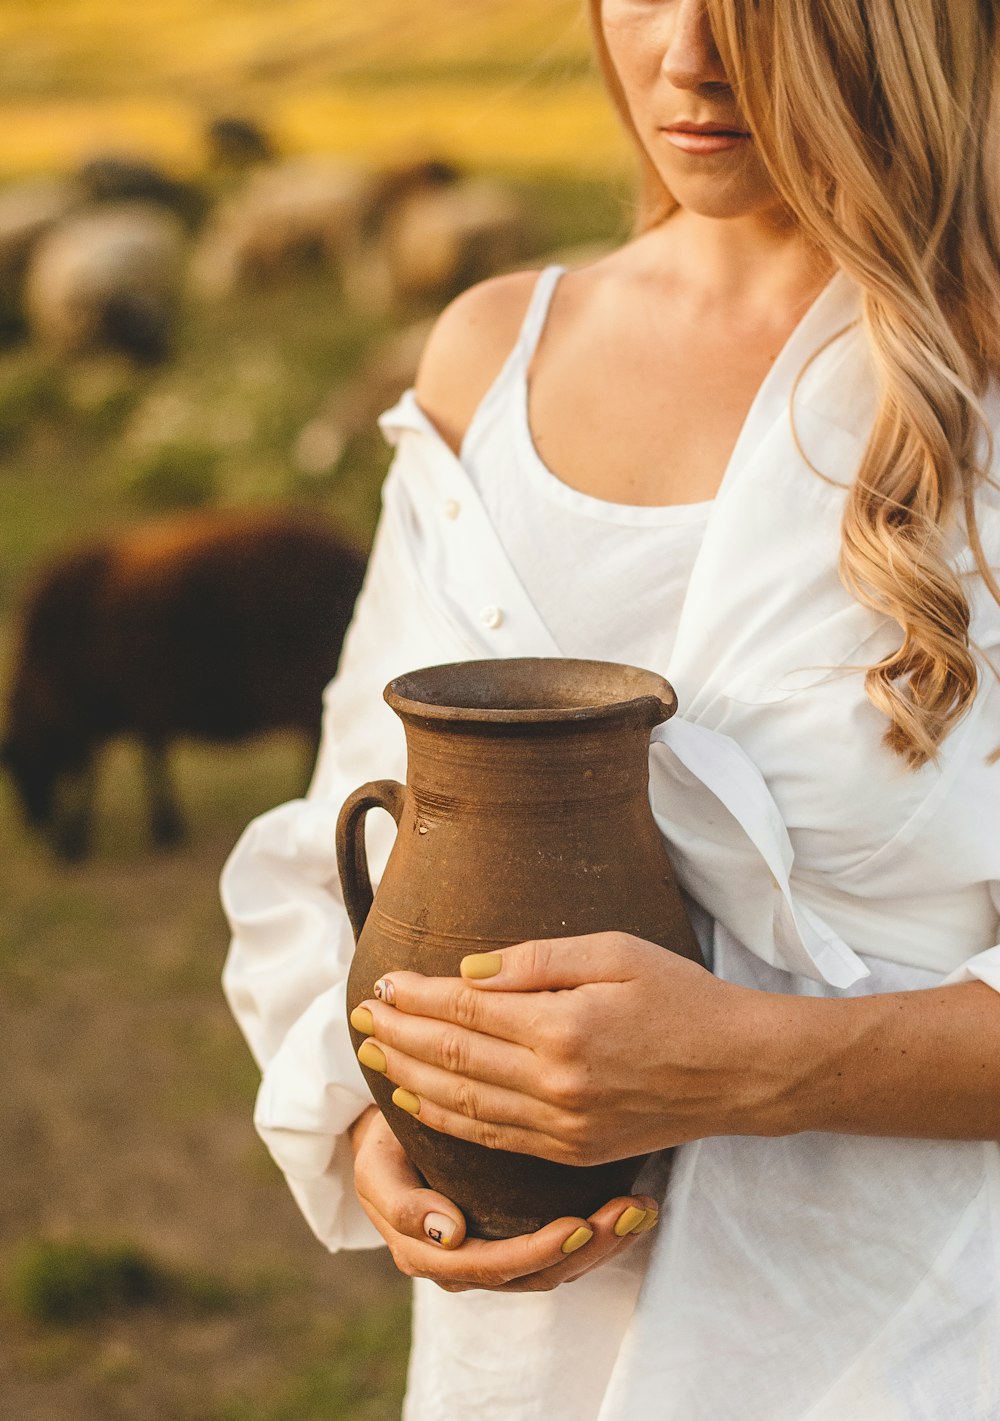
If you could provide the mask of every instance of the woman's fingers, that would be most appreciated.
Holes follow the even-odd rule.
[[[564,1121],[558,1110],[533,1096],[502,1086],[482,1083],[481,1078],[438,1068],[394,1049],[380,1039],[368,1038],[358,1051],[359,1061],[370,1070],[377,1071],[403,1091],[393,1104],[416,1115],[429,1127],[453,1134],[454,1117],[464,1117],[469,1132],[464,1137],[486,1143],[477,1130],[504,1127],[505,1148],[515,1148],[523,1153],[522,1145],[538,1136],[550,1147],[557,1143],[555,1133]],[[518,1144],[508,1143],[516,1136]]]
[[[355,1166],[355,1186],[360,1200],[396,1233],[446,1249],[458,1248],[465,1239],[465,1220],[460,1210],[444,1196],[426,1187],[382,1115],[370,1128],[359,1151]]]
[[[358,1196],[369,1215],[390,1244],[397,1263],[407,1273],[488,1288],[563,1260],[563,1245],[583,1230],[591,1237],[584,1220],[569,1218],[557,1220],[540,1232],[497,1243],[465,1238],[465,1220],[455,1205],[435,1191],[427,1189],[384,1119],[367,1133],[355,1163],[355,1183]],[[455,1228],[448,1245],[435,1237],[427,1223],[428,1216],[444,1216]]]
[[[556,1220],[536,1233],[502,1241],[486,1241],[466,1237],[461,1212],[447,1198],[425,1187],[383,1120],[367,1130],[356,1159],[356,1186],[364,1208],[389,1245],[398,1268],[409,1275],[430,1278],[445,1288],[535,1291],[548,1289],[606,1261],[629,1242],[614,1233],[614,1223],[631,1208],[644,1210],[655,1202],[641,1198],[614,1200],[589,1221],[568,1216]],[[429,1232],[427,1219],[438,1214],[456,1228],[447,1247]]]
[[[556,1220],[538,1233],[500,1241],[486,1241],[467,1237],[460,1247],[444,1248],[409,1235],[389,1235],[373,1214],[372,1207],[362,1199],[369,1216],[387,1239],[397,1266],[407,1275],[431,1279],[444,1287],[497,1290],[512,1282],[541,1272],[566,1261],[571,1254],[589,1248],[594,1231],[582,1219],[569,1217]],[[568,1245],[570,1253],[563,1252]]]
[[[534,1004],[510,994],[482,992],[459,978],[428,977],[412,972],[394,972],[374,983],[374,995],[377,1000],[408,1014],[451,1023],[482,1035],[529,1046],[535,1038],[537,1020],[544,1017],[545,1006],[551,998],[539,993]],[[373,1003],[365,1001],[364,1006],[371,1009]]]
[[[426,1128],[491,1149],[530,1155],[562,1163],[583,1163],[577,1156],[575,1139],[570,1143],[568,1130],[562,1139],[544,1128],[545,1106],[524,1096],[513,1096],[513,1105],[509,1097],[513,1094],[473,1082],[452,1082],[459,1109],[437,1102],[427,1091],[436,1088],[437,1077],[431,1068],[421,1068],[420,1063],[408,1062],[401,1072],[403,1081],[393,1093],[393,1106],[415,1116]],[[411,1089],[412,1084],[424,1089],[423,1095]],[[450,1083],[445,1081],[445,1088],[436,1093],[446,1094]],[[436,1082],[428,1085],[428,1077]]]
[[[585,1247],[571,1253],[550,1267],[530,1276],[520,1278],[500,1286],[498,1292],[528,1292],[549,1291],[558,1286],[572,1282],[606,1263],[631,1247],[635,1240],[658,1222],[659,1208],[657,1201],[650,1197],[640,1196],[612,1200],[589,1218],[586,1225],[593,1231],[593,1238]]]
[[[373,1038],[381,1050],[391,1047],[405,1056],[417,1059],[452,1075],[534,1093],[539,1085],[538,1059],[527,1046],[481,1034],[452,1022],[407,1013],[376,1001],[367,1001],[357,1007],[350,1017],[355,1030]],[[373,1069],[382,1069],[376,1062]]]
[[[648,945],[623,932],[603,932],[581,936],[527,941],[489,953],[471,954],[462,960],[460,969],[463,979],[475,983],[480,988],[493,988],[508,992],[534,992],[570,989],[596,982],[627,981],[635,974],[635,948],[648,949]]]

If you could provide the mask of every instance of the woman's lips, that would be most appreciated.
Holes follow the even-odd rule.
[[[676,147],[686,152],[702,155],[712,154],[734,149],[751,141],[750,135],[745,133],[699,133],[675,129],[662,129],[664,136]]]

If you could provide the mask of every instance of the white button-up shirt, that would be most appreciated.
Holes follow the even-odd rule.
[[[799,324],[755,398],[706,526],[669,661],[658,661],[658,628],[650,627],[649,663],[677,688],[681,714],[653,734],[649,796],[682,884],[705,912],[700,935],[717,974],[763,990],[834,995],[890,991],[978,977],[1000,991],[1000,766],[986,763],[1000,743],[1000,693],[985,660],[1000,649],[1000,612],[975,574],[966,581],[983,678],[975,703],[933,764],[913,772],[882,746],[884,722],[864,696],[862,669],[895,644],[900,629],[849,599],[837,576],[841,508],[870,431],[876,393],[852,282],[838,274]],[[808,1136],[701,1140],[675,1152],[662,1224],[621,1259],[547,1295],[450,1294],[418,1282],[407,1418],[426,1421],[996,1421],[1000,1416],[1000,1144]],[[234,932],[224,987],[263,1073],[255,1120],[315,1232],[331,1249],[380,1243],[353,1193],[346,1129],[370,1100],[344,1024],[345,985],[353,944],[336,877],[334,842],[338,806],[363,781],[406,774],[403,730],[380,696],[390,678],[419,666],[475,657],[561,654],[500,546],[471,480],[409,394],[381,422],[397,448],[371,564],[336,680],[327,691],[324,743],[308,799],[282,806],[252,823],[226,866],[222,894]],[[987,489],[979,498],[982,535],[992,564],[1000,563],[1000,505]],[[375,881],[391,849],[393,827],[380,815],[368,834]],[[828,338],[844,331],[809,367],[795,394],[795,430],[816,474],[797,450],[788,409],[795,376]],[[986,407],[1000,439],[1000,400],[992,389]],[[653,1160],[649,1188],[667,1187]],[[969,550],[956,548],[956,564],[971,569]]]

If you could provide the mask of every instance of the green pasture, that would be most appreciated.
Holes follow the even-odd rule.
[[[309,1234],[250,1125],[256,1071],[221,998],[219,979],[227,939],[217,896],[218,870],[251,816],[300,792],[306,773],[300,744],[278,737],[246,747],[180,746],[176,764],[192,836],[180,850],[156,854],[149,847],[134,746],[114,745],[103,767],[95,853],[88,862],[68,868],[22,828],[7,783],[0,778],[0,1018],[5,1087],[0,1126],[0,1412],[19,1421],[384,1421],[398,1415],[407,1351],[407,1291],[384,1254],[329,1257]],[[151,373],[99,358],[60,365],[21,344],[0,351],[0,691],[9,673],[16,609],[37,563],[56,547],[158,511],[160,501],[199,490],[219,502],[296,501],[333,516],[362,544],[372,535],[387,455],[375,431],[358,439],[333,473],[312,480],[296,472],[289,453],[298,432],[386,334],[384,327],[347,313],[333,277],[314,271],[216,306],[189,304],[173,361]],[[572,174],[523,174],[519,184],[534,213],[538,252],[622,233],[630,220],[622,185]],[[54,32],[45,42],[60,83],[83,83],[59,61],[71,14],[91,16],[95,55],[112,43],[116,5],[56,6],[13,0],[0,19],[0,51],[31,36],[30,16],[51,11]],[[132,9],[135,51],[158,61],[156,17],[171,35],[179,65],[195,5],[165,2]],[[282,17],[348,14],[349,5],[241,6],[270,36]],[[523,6],[497,4],[490,23],[520,11],[526,40],[509,51],[517,62],[546,38]],[[150,478],[148,429],[158,421],[172,432],[157,445],[170,477]],[[207,44],[224,44],[221,3],[206,22]],[[113,88],[110,67],[100,75],[100,95]],[[376,0],[364,13],[397,8]]]

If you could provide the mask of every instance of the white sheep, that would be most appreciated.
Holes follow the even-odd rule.
[[[166,353],[180,292],[184,234],[178,219],[162,209],[136,202],[83,212],[50,232],[38,245],[28,269],[25,299],[30,328],[40,341],[59,354],[73,355],[101,349],[119,349],[141,360],[161,359]]]
[[[383,214],[375,240],[355,253],[346,281],[349,298],[359,307],[393,308],[414,300],[445,300],[467,285],[513,266],[528,253],[531,243],[530,227],[522,204],[506,185],[488,178],[474,177],[451,183],[415,186],[405,191]]]
[[[356,245],[377,186],[375,174],[360,165],[323,154],[287,160],[257,171],[238,194],[221,204],[204,231],[193,260],[191,277],[201,294],[225,296],[241,286],[270,279],[308,263],[338,267],[347,251]]]
[[[5,321],[16,320],[20,317],[24,277],[32,252],[45,235],[70,213],[79,200],[77,189],[70,181],[54,178],[36,177],[17,182],[0,189],[0,308]]]

